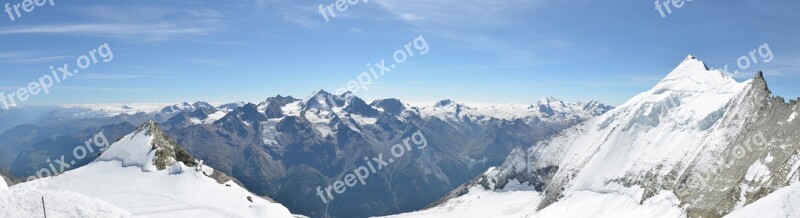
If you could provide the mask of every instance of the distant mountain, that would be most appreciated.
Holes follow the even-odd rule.
[[[336,95],[320,90],[303,99],[279,95],[258,103],[232,103],[214,107],[204,102],[171,104],[121,104],[71,105],[54,109],[39,121],[19,125],[0,134],[0,149],[10,158],[0,158],[0,166],[10,170],[18,178],[26,178],[47,165],[47,159],[54,160],[64,155],[69,162],[73,148],[100,131],[111,140],[118,139],[148,120],[156,120],[167,134],[194,156],[204,160],[206,164],[232,177],[254,193],[275,199],[296,213],[319,217],[361,217],[389,214],[420,209],[459,185],[481,174],[487,167],[500,165],[512,149],[531,145],[560,131],[603,113],[612,107],[596,102],[567,103],[553,98],[534,104],[500,104],[466,103],[449,100],[429,103],[410,103],[395,99],[381,99],[369,103],[350,93]],[[317,195],[317,187],[325,188],[365,163],[364,159],[391,154],[391,147],[419,130],[431,144],[427,149],[409,153],[395,161],[382,172],[370,177],[365,186],[355,187],[326,204]],[[86,165],[95,157],[75,161],[68,169],[73,169]]]
[[[796,191],[796,186],[800,181],[800,136],[792,133],[800,132],[800,124],[795,118],[800,111],[795,100],[787,102],[782,98],[772,95],[761,73],[751,80],[740,83],[718,71],[708,69],[704,63],[690,56],[653,88],[630,99],[627,103],[582,124],[569,128],[549,139],[540,142],[531,147],[515,149],[502,166],[491,169],[478,178],[456,189],[428,210],[396,216],[401,217],[431,216],[444,217],[458,217],[464,214],[492,217],[500,216],[521,217],[617,217],[621,216],[644,217],[719,217],[755,205],[740,214],[763,215],[757,208],[778,208],[780,204],[773,206],[758,203],[763,197],[772,203],[783,197],[768,197],[777,190],[783,196]],[[800,215],[797,205],[782,209],[775,217],[795,217]]]
[[[188,127],[167,131],[192,153],[208,161],[210,165],[235,177],[254,192],[272,197],[295,212],[316,217],[363,217],[418,209],[438,198],[449,190],[483,172],[487,167],[500,164],[513,148],[529,145],[558,131],[593,117],[599,111],[612,108],[602,104],[566,103],[553,99],[552,103],[561,102],[562,106],[552,109],[554,114],[546,115],[535,105],[467,104],[450,101],[428,104],[405,103],[397,99],[384,99],[368,103],[350,93],[335,95],[321,90],[304,99],[280,96],[270,98],[258,104],[247,104],[233,110],[212,124],[192,125],[186,122],[171,125]],[[420,130],[430,142],[430,149],[412,152],[388,166],[387,172],[370,178],[366,185],[352,188],[326,205],[315,192],[317,187],[326,187],[364,163],[364,159],[390,153],[390,146]]]
[[[36,180],[20,184],[5,192],[0,192],[0,204],[9,205],[26,201],[29,197],[18,193],[39,192],[44,194],[34,194],[35,200],[45,194],[47,199],[56,209],[49,207],[51,216],[80,216],[113,217],[145,216],[150,217],[216,216],[225,217],[254,217],[288,218],[293,217],[285,207],[252,194],[232,181],[219,183],[213,176],[220,173],[196,160],[180,146],[168,137],[151,121],[144,124],[131,133],[111,145],[93,162],[87,165],[47,179]],[[41,208],[24,205],[16,208],[7,208],[0,211],[10,217],[18,217],[38,214]],[[115,206],[103,205],[92,199],[98,199]],[[47,194],[54,192],[69,192],[62,195]]]

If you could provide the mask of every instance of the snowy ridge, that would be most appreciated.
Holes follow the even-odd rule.
[[[724,111],[730,102],[737,94],[741,93],[749,82],[739,83],[719,72],[708,70],[704,63],[690,56],[651,90],[638,95],[621,106],[576,128],[569,130],[553,139],[534,147],[529,153],[537,157],[536,169],[540,166],[559,166],[559,171],[554,175],[554,182],[562,185],[549,186],[554,189],[560,186],[569,188],[566,192],[588,190],[600,192],[617,191],[624,192],[624,190],[608,190],[608,183],[625,183],[628,178],[635,175],[653,174],[665,177],[682,164],[688,164],[703,147],[701,143],[706,131],[721,117],[718,111]]]
[[[156,217],[264,217],[285,218],[296,217],[281,205],[256,196],[232,181],[221,184],[209,176],[216,173],[213,169],[195,160],[187,153],[159,130],[155,122],[151,121],[144,124],[135,131],[109,146],[96,160],[88,165],[63,173],[58,176],[30,181],[31,185],[14,186],[10,190],[0,191],[0,201],[20,199],[29,199],[20,196],[33,192],[48,196],[60,204],[54,209],[67,217]],[[4,217],[24,217],[28,214],[40,211],[38,205],[35,210],[22,209],[18,210],[1,210],[9,215]],[[35,190],[25,189],[28,187],[39,187]],[[67,209],[59,210],[59,206]],[[85,203],[90,206],[81,206]]]
[[[529,122],[536,120],[547,120],[552,121],[565,119],[587,119],[601,114],[613,108],[613,107],[595,101],[577,102],[575,103],[565,102],[552,97],[548,97],[540,100],[534,104],[498,104],[474,102],[467,102],[461,103],[448,100],[444,100],[437,103],[429,102],[410,102],[405,104],[409,108],[416,108],[424,118],[436,118],[444,120],[459,120],[465,116],[469,117],[475,120],[497,119],[511,121],[517,119],[522,119]]]
[[[795,112],[796,102],[785,103],[783,99],[771,95],[761,73],[751,80],[739,83],[717,70],[711,70],[701,61],[689,56],[653,88],[634,97],[624,104],[604,114],[575,127],[564,130],[559,135],[539,143],[528,149],[518,149],[512,152],[501,167],[491,170],[475,181],[455,191],[440,204],[426,211],[442,210],[453,202],[464,201],[468,195],[488,195],[507,192],[521,183],[530,186],[541,198],[535,207],[537,212],[515,215],[536,217],[591,216],[624,216],[627,211],[642,211],[638,216],[688,217],[719,217],[762,197],[777,187],[798,182],[797,169],[800,165],[800,145],[795,137],[788,137],[783,131],[797,131],[800,127],[783,122]],[[595,202],[608,205],[624,198],[629,199],[630,205],[620,204],[604,210],[616,213],[605,214],[600,211],[576,215],[575,208]],[[480,213],[467,207],[466,211],[445,212],[436,215],[445,216],[455,213]],[[747,150],[737,153],[736,149],[752,147],[755,142],[763,148]],[[501,211],[494,211],[491,216],[505,213]],[[741,195],[732,201],[730,195]],[[699,181],[694,177],[704,177]]]
[[[171,168],[174,170],[181,170],[186,166],[196,166],[197,164],[188,153],[176,144],[170,139],[159,129],[154,121],[148,121],[141,126],[134,132],[124,137],[107,148],[95,161],[120,161],[123,167],[134,166],[141,168],[144,172],[149,172]]]
[[[283,118],[288,116],[303,117],[311,123],[316,133],[323,137],[333,136],[336,131],[336,125],[340,122],[354,131],[359,132],[366,126],[375,125],[380,112],[387,110],[382,107],[381,102],[398,102],[397,112],[392,113],[401,121],[414,117],[420,117],[427,120],[434,119],[457,123],[470,122],[485,123],[495,121],[512,121],[520,119],[529,124],[543,122],[566,126],[589,119],[604,113],[613,107],[594,101],[571,103],[562,101],[551,97],[545,98],[534,104],[529,105],[521,104],[497,104],[473,102],[463,103],[447,100],[433,103],[425,102],[405,102],[395,99],[380,99],[368,104],[348,91],[338,96],[320,89],[305,99],[288,102],[283,102],[279,105],[281,116],[262,123],[268,130],[272,130]],[[269,100],[258,104],[258,110],[262,113],[270,113],[269,109],[271,104],[278,104]],[[274,144],[274,131],[265,131],[263,141]]]

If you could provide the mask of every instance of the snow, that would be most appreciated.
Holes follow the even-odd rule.
[[[44,199],[48,217],[98,217],[111,218],[132,217],[132,214],[120,208],[99,200],[69,191],[61,190],[46,190],[22,189],[12,188],[12,189],[0,191],[0,217],[43,217],[42,196]]]
[[[224,117],[228,112],[220,110],[208,115],[207,119],[190,118],[190,122],[193,124],[210,124],[215,122]]]
[[[6,182],[4,177],[2,176],[0,176],[0,191],[8,189],[8,184]]]
[[[716,70],[709,70],[703,62],[689,56],[653,88],[638,95],[621,105],[580,125],[565,130],[556,136],[524,150],[515,150],[501,167],[483,175],[490,179],[528,173],[550,167],[559,167],[548,183],[548,197],[557,198],[557,202],[535,213],[509,215],[516,217],[686,217],[677,198],[672,192],[660,192],[640,204],[645,189],[628,186],[642,183],[634,179],[643,177],[664,178],[675,177],[670,173],[683,172],[706,149],[715,151],[717,145],[725,144],[732,137],[725,137],[734,129],[726,126],[736,124],[720,122],[725,112],[735,101],[742,101],[746,88],[752,84],[752,80],[740,83]],[[460,196],[427,211],[441,211],[445,214],[480,214],[484,217],[507,216],[502,210],[483,211],[464,206],[469,197]],[[539,105],[546,105],[554,111],[570,107],[550,98],[540,100]],[[755,165],[751,167],[751,177],[758,178],[770,171],[765,166]],[[510,198],[484,202],[502,208],[503,203],[518,200]],[[470,192],[495,194],[509,192],[507,190]],[[529,207],[536,208],[539,203],[529,200]],[[528,196],[546,195],[529,193]]]
[[[746,181],[761,181],[766,177],[770,176],[771,172],[768,167],[764,163],[760,161],[756,161],[752,166],[750,166],[745,176]]]
[[[571,196],[566,196],[564,200],[556,203],[540,211],[535,217],[608,217],[621,218],[628,217],[632,218],[647,217],[663,217],[667,218],[686,217],[686,215],[678,205],[680,201],[671,193],[661,193],[639,204],[639,200],[628,196],[611,193],[605,194],[587,191],[574,192]]]
[[[301,107],[302,101],[295,101],[297,102],[290,103],[281,108],[281,109],[284,113],[284,115],[289,116],[299,116],[301,111],[302,111],[302,105]]]
[[[157,170],[153,163],[154,157],[155,159],[156,150],[152,149],[152,136],[149,135],[149,130],[143,130],[141,131],[134,132],[127,135],[117,142],[108,147],[95,161],[109,161],[116,160],[121,162],[123,167],[132,166],[140,167],[144,171],[151,172]]]
[[[228,113],[224,111],[218,111],[214,113],[208,115],[208,118],[204,120],[204,123],[212,123],[217,121],[222,118]]]
[[[277,124],[284,118],[278,118],[276,119],[270,119],[264,122],[262,122],[262,128],[263,126],[262,135],[261,133],[263,143],[270,146],[275,146],[279,145],[278,138],[279,134],[280,134],[278,130],[277,129]]]
[[[43,181],[42,189],[49,190],[68,190],[105,201],[131,212],[134,216],[157,217],[292,217],[288,210],[279,204],[269,202],[250,193],[246,190],[232,182],[223,185],[199,172],[189,171],[179,174],[171,174],[167,171],[143,172],[137,167],[120,167],[121,163],[117,161],[103,161],[92,163],[83,167]],[[249,202],[246,197],[251,197],[254,203]]]
[[[774,159],[774,155],[773,157],[771,152],[769,153],[768,154],[766,158],[765,156],[765,162],[767,163],[771,163]]]
[[[719,72],[707,70],[704,63],[688,57],[684,62],[652,89],[636,96],[624,104],[588,122],[584,125],[571,129],[549,141],[540,164],[560,165],[561,169],[556,177],[568,177],[577,171],[577,175],[571,182],[570,190],[599,190],[610,182],[658,169],[657,174],[664,176],[683,163],[689,162],[703,147],[706,130],[712,127],[721,116],[718,111],[724,110],[732,99],[745,89],[746,83],[739,83]],[[708,141],[721,141],[713,138]]]
[[[660,193],[640,204],[638,199],[624,194],[606,193],[601,193],[589,191],[579,191],[567,196],[562,200],[540,211],[536,211],[537,206],[541,201],[543,196],[526,185],[522,185],[515,181],[511,181],[505,189],[497,191],[490,191],[474,187],[470,189],[468,194],[449,200],[443,204],[426,210],[392,216],[388,217],[396,218],[441,217],[445,218],[484,217],[512,218],[523,217],[541,218],[578,217],[629,217],[633,218],[646,217],[687,217],[678,205],[679,201],[672,193]]]
[[[768,217],[800,217],[800,183],[782,188],[749,205],[737,210],[726,216],[726,218],[731,218]]]
[[[103,210],[117,211],[126,216],[149,217],[249,217],[293,218],[288,209],[279,204],[270,202],[251,193],[233,182],[222,184],[205,175],[215,170],[207,166],[188,167],[181,162],[168,166],[167,170],[158,171],[153,164],[155,152],[151,144],[154,136],[150,136],[152,126],[144,125],[140,129],[124,137],[119,141],[113,144],[92,163],[74,170],[68,171],[58,176],[35,180],[15,186],[11,189],[23,190],[21,195],[25,195],[24,190],[43,193],[68,191],[78,193],[87,197],[57,194],[64,200],[56,199],[60,207],[71,208],[78,207],[77,215],[67,215],[63,217],[122,217],[112,214],[106,215]],[[97,203],[87,204],[90,211],[83,211],[82,202],[100,202],[100,200],[123,209],[114,210],[115,207],[101,205]],[[28,210],[16,211],[12,213],[27,213]],[[22,197],[12,196],[12,201]]]
[[[550,97],[541,100],[534,104],[521,104],[470,102],[453,102],[449,105],[437,106],[435,102],[415,102],[413,101],[405,102],[407,108],[417,108],[423,118],[437,118],[443,120],[459,121],[464,116],[471,117],[469,119],[485,121],[492,118],[511,121],[517,119],[522,119],[528,121],[535,119],[548,120],[564,120],[564,118],[579,118],[584,120],[589,119],[595,116],[591,112],[584,109],[587,104],[596,103],[591,101],[574,103],[566,102]],[[552,116],[547,115],[539,110],[540,106],[545,106],[552,109],[556,115]]]
[[[788,119],[787,122],[792,122],[796,117],[798,113],[797,111],[796,111],[792,113]]]
[[[373,118],[356,115],[352,115],[350,116],[358,125],[362,126],[369,125],[373,125],[377,123],[377,118]]]
[[[474,187],[470,189],[468,194],[450,200],[443,204],[436,207],[421,211],[391,216],[387,217],[396,218],[409,218],[428,217],[447,218],[480,217],[511,218],[523,217],[536,213],[536,205],[541,202],[542,196],[537,192],[524,185],[509,185],[516,188],[509,188],[510,191],[493,192]]]

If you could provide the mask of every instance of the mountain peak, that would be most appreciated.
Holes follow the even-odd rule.
[[[444,107],[454,104],[454,102],[453,101],[449,99],[444,99],[446,100],[442,100],[438,102],[433,106],[435,107]]]
[[[177,166],[180,171],[179,163],[189,167],[198,166],[198,164],[191,155],[171,139],[162,131],[158,128],[158,124],[154,121],[150,120],[141,125],[134,131],[111,145],[98,157],[96,161],[121,161],[123,166],[136,166],[141,167],[143,171],[158,171]]]
[[[564,102],[554,97],[545,97],[541,99],[536,103],[539,104],[545,104],[558,103],[562,103]]]
[[[332,94],[328,92],[323,89],[319,89],[321,90],[315,91],[311,94],[312,98],[314,96],[327,96],[332,95]]]
[[[653,88],[658,93],[662,93],[667,90],[686,91],[693,92],[700,91],[717,90],[721,91],[738,89],[741,85],[732,78],[717,70],[710,70],[704,62],[698,59],[690,55],[672,71]]]

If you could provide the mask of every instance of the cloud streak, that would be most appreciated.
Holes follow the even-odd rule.
[[[187,37],[207,35],[222,27],[224,15],[217,11],[209,9],[188,9],[174,10],[150,7],[126,6],[117,7],[105,6],[88,6],[72,10],[80,17],[87,18],[71,23],[13,26],[0,27],[0,35],[44,34],[57,35],[67,35],[89,37],[111,37],[130,40],[143,41],[156,41],[180,39]]]

